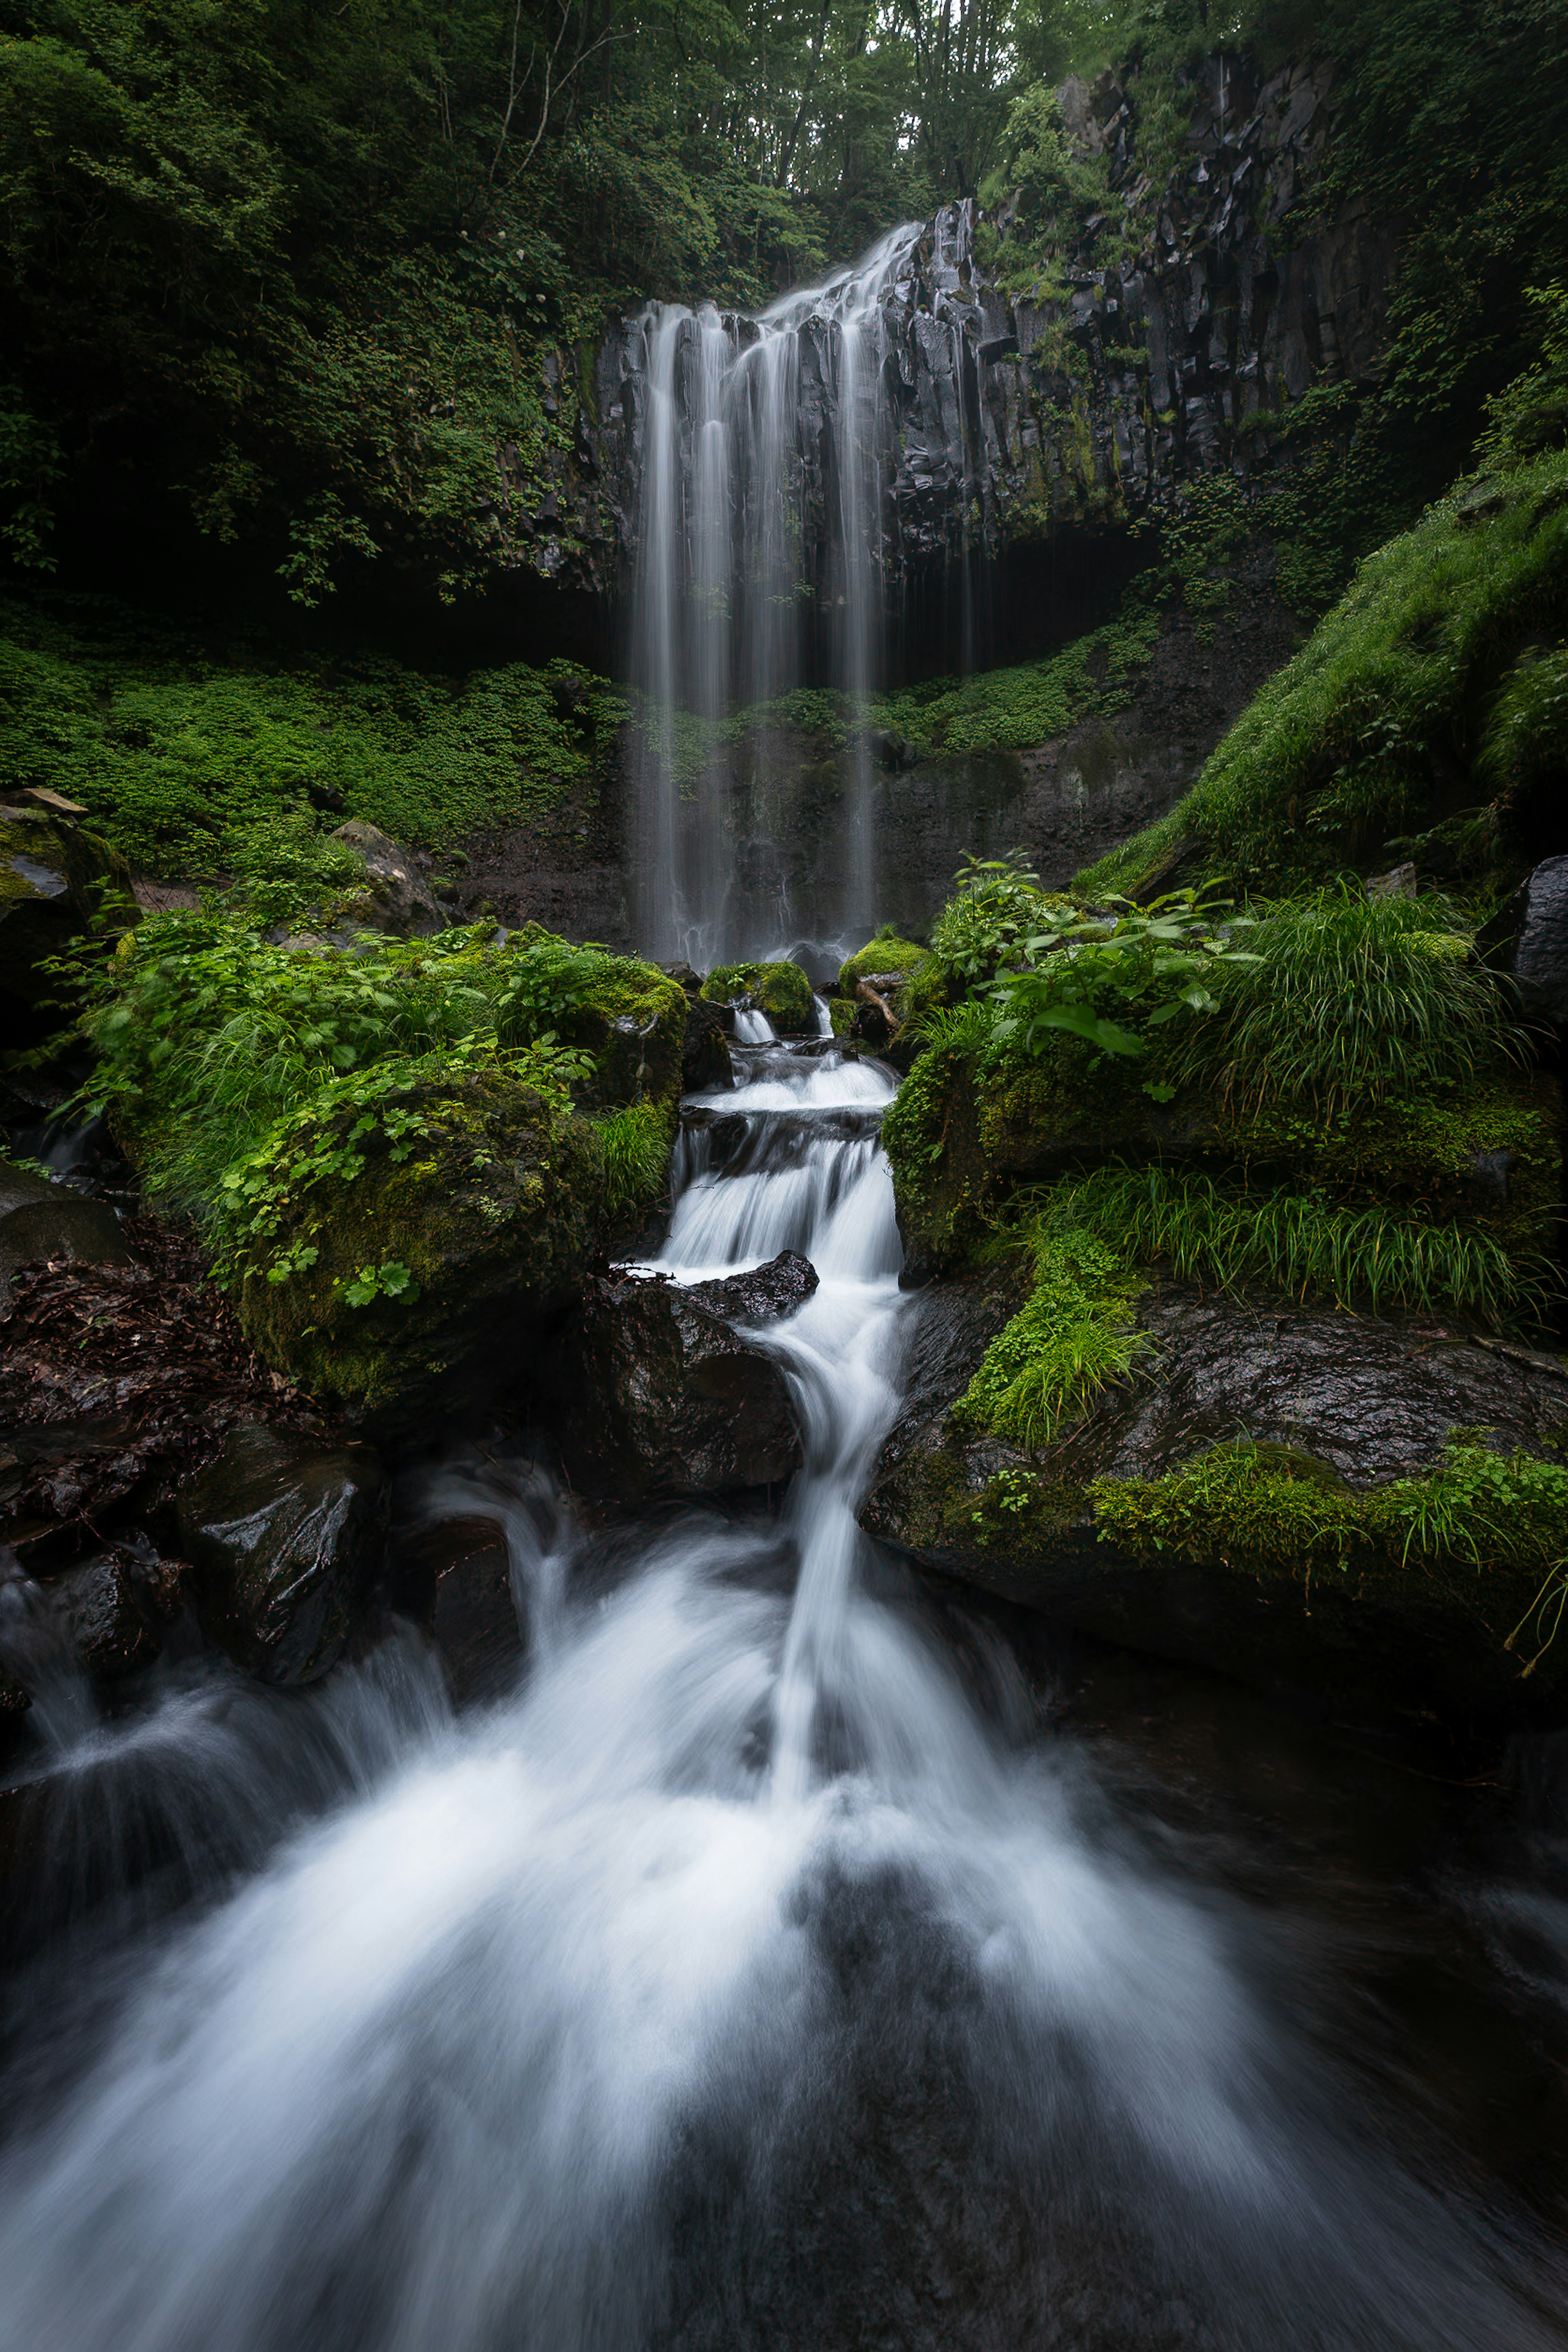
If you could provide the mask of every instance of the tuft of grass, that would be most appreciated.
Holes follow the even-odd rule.
[[[1062,1423],[1081,1417],[1107,1388],[1124,1378],[1151,1349],[1150,1338],[1135,1328],[1131,1301],[1143,1285],[1119,1255],[1089,1234],[1037,1230],[1033,1239],[1034,1285],[1030,1298],[991,1343],[952,1415],[958,1427],[988,1433],[1030,1450],[1049,1444]]]
[[[1055,1191],[1048,1214],[1060,1230],[1084,1229],[1141,1261],[1168,1260],[1177,1275],[1223,1286],[1251,1279],[1299,1297],[1319,1295],[1338,1304],[1433,1311],[1448,1305],[1492,1327],[1542,1320],[1556,1286],[1548,1260],[1514,1258],[1494,1237],[1459,1223],[1382,1206],[1338,1207],[1321,1195],[1224,1188],[1206,1174],[1113,1163]]]
[[[605,1213],[612,1225],[647,1213],[668,1185],[674,1123],[674,1108],[664,1103],[646,1101],[622,1108],[595,1122],[603,1154]]]
[[[1182,1041],[1178,1074],[1214,1085],[1227,1106],[1248,1115],[1277,1105],[1311,1103],[1323,1117],[1469,1084],[1505,1061],[1523,1059],[1521,1044],[1494,979],[1470,953],[1469,934],[1456,910],[1441,898],[1368,899],[1358,885],[1343,886],[1275,908],[1251,929],[1247,945],[1257,961],[1236,963],[1216,971],[1218,1010],[1207,1022],[1188,1024]]]

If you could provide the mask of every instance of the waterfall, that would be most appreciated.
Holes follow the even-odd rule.
[[[642,440],[631,614],[631,676],[641,699],[635,774],[638,816],[638,938],[644,950],[707,967],[802,937],[862,937],[877,918],[873,766],[862,708],[877,683],[883,644],[883,502],[895,455],[896,401],[883,379],[891,316],[910,300],[916,225],[889,234],[856,266],[751,316],[652,304],[632,334]],[[720,730],[736,709],[763,706],[806,682],[837,687],[849,699],[848,792],[829,820],[837,829],[837,887],[827,904],[796,906],[778,851],[792,813],[738,787]],[[772,763],[765,732],[754,748],[764,778]]]

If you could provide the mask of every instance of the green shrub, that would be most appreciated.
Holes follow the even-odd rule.
[[[664,1102],[652,1101],[625,1106],[595,1122],[602,1148],[605,1215],[612,1227],[641,1220],[653,1208],[668,1184],[674,1123],[673,1107]]]
[[[405,944],[365,934],[355,955],[273,948],[241,923],[218,914],[150,916],[112,957],[92,966],[82,1024],[99,1058],[92,1087],[114,1110],[154,1200],[194,1213],[222,1239],[242,1225],[254,1241],[265,1240],[270,1203],[298,1190],[319,1137],[355,1106],[378,1129],[382,1101],[420,1080],[448,1071],[506,1070],[550,1097],[583,1093],[603,1108],[654,1097],[662,1121],[678,1083],[680,1033],[664,1039],[655,1066],[623,1066],[627,1043],[615,1017],[630,989],[658,1007],[677,990],[653,969],[534,931],[497,949],[486,925]],[[651,1167],[653,1121],[617,1138],[622,1176]],[[645,1057],[649,1041],[639,1036],[630,1042]]]

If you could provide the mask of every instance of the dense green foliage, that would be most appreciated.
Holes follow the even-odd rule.
[[[1523,1055],[1495,981],[1475,957],[1460,912],[1440,897],[1368,898],[1357,885],[1341,887],[1272,908],[1249,934],[1250,960],[1232,958],[1215,978],[1218,1017],[1184,1033],[1179,1073],[1214,1086],[1224,1103],[1246,1115],[1280,1105],[1323,1117],[1396,1100],[1432,1099]]]
[[[1293,658],[1258,694],[1172,814],[1077,878],[1085,891],[1133,887],[1178,839],[1191,838],[1211,866],[1262,886],[1286,886],[1394,849],[1444,807],[1468,809],[1472,824],[1457,845],[1477,868],[1520,803],[1560,770],[1563,753],[1561,643],[1568,625],[1568,451],[1554,451],[1508,472],[1462,484],[1362,564],[1353,586]]]
[[[651,968],[535,932],[497,948],[486,925],[408,945],[366,937],[358,954],[309,953],[268,946],[256,933],[225,917],[174,914],[148,918],[110,958],[85,958],[83,1026],[99,1056],[92,1087],[115,1115],[154,1202],[196,1215],[211,1235],[228,1272],[282,1278],[294,1270],[275,1240],[302,1189],[345,1172],[373,1132],[400,1160],[417,1139],[399,1099],[423,1080],[459,1072],[504,1072],[563,1105],[575,1097],[628,1109],[656,1097],[657,1133],[622,1125],[608,1140],[618,1208],[650,1183],[654,1148],[668,1155],[668,1101],[677,1082],[685,1004],[677,989]],[[629,1011],[674,1032],[640,1086],[616,1066],[616,1018]]]
[[[283,662],[243,643],[216,654],[106,606],[65,604],[57,619],[15,605],[0,610],[0,793],[44,785],[89,808],[96,826],[139,866],[171,877],[244,871],[264,847],[270,864],[287,863],[277,819],[308,861],[308,834],[321,820],[311,799],[373,823],[405,843],[434,847],[476,825],[527,822],[591,775],[596,753],[612,740],[622,705],[598,680],[567,717],[552,690],[571,666],[536,669],[517,664],[452,682],[383,658]]]

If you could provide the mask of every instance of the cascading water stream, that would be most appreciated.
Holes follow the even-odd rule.
[[[875,1132],[893,1085],[877,1066],[761,1044],[739,1050],[745,1146],[716,1169],[691,1133],[663,1269],[685,1281],[804,1247],[821,1285],[792,1318],[762,1328],[797,1396],[806,1455],[781,1517],[701,1515],[595,1539],[536,1469],[456,1468],[432,1503],[502,1520],[532,1642],[528,1674],[511,1698],[455,1722],[396,1645],[298,1705],[241,1691],[220,1728],[213,1693],[173,1693],[149,1720],[100,1734],[94,1769],[164,1754],[182,1788],[202,1756],[255,1757],[235,1850],[186,1876],[206,1897],[182,1920],[102,1950],[60,2029],[67,2059],[0,2165],[0,2336],[35,2352],[1534,2352],[1561,2340],[1553,2281],[1517,2225],[1494,2226],[1451,2186],[1417,2179],[1282,1997],[1280,1941],[1240,1899],[1182,1875],[1166,1845],[1121,1818],[1071,1742],[1005,1739],[969,1699],[917,1613],[868,1589],[853,1504],[897,1401],[905,1318],[888,1171]],[[315,1780],[278,1769],[280,1726],[316,1739]]]
[[[841,889],[832,906],[795,908],[760,839],[737,840],[718,727],[735,702],[756,708],[814,677],[862,704],[876,684],[882,631],[883,493],[895,434],[881,376],[887,306],[908,298],[909,257],[919,231],[910,225],[886,236],[856,268],[778,301],[755,318],[654,304],[641,320],[642,465],[632,606],[632,676],[644,700],[636,775],[641,824],[639,935],[656,953],[687,955],[705,968],[813,929],[823,938],[868,931],[875,919],[876,872],[870,748],[863,725],[850,728],[852,787],[841,813]]]

